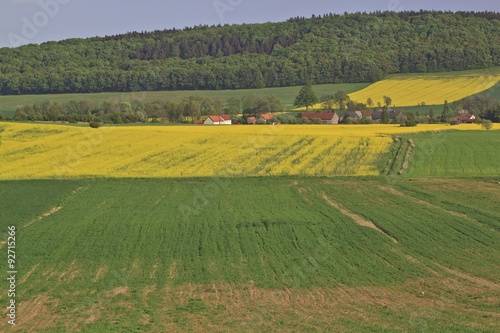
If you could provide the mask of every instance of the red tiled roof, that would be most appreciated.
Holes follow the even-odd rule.
[[[471,114],[461,114],[457,115],[456,119],[460,121],[473,121],[475,118],[475,116]]]
[[[214,122],[222,122],[227,121],[232,119],[227,115],[223,114],[224,115],[216,116],[211,116],[207,117],[209,118]]]
[[[310,120],[315,119],[320,119],[324,121],[331,120],[332,120],[335,115],[335,113],[303,113],[301,118],[306,118]]]
[[[265,120],[268,121],[266,120],[270,120],[274,117],[276,116],[273,114],[262,114],[260,117]]]
[[[197,124],[202,124],[205,122],[202,120],[195,120],[194,123]]]
[[[256,118],[254,117],[248,117],[248,121],[256,121]]]

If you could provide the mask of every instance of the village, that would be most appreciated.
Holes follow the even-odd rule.
[[[207,116],[204,120],[197,120],[194,124],[207,125],[226,125],[249,124],[253,125],[258,124],[279,124],[283,123],[292,124],[328,124],[332,125],[345,124],[405,124],[409,119],[420,118],[413,120],[417,123],[428,123],[437,122],[432,115],[427,115],[418,117],[413,114],[406,115],[403,111],[388,108],[386,113],[382,108],[375,111],[369,110],[345,111],[340,116],[338,112],[308,112],[295,114],[273,113],[267,113],[256,116],[245,117],[232,117],[226,114],[214,115]],[[463,109],[456,116],[448,121],[453,125],[457,124],[474,123],[476,120],[476,116]]]

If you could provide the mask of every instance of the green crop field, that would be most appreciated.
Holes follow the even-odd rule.
[[[494,332],[498,316],[500,248],[500,223],[498,183],[487,180],[397,180],[382,177],[355,180],[348,178],[278,178],[244,179],[17,181],[0,181],[1,231],[9,225],[17,225],[19,328],[22,332],[73,332],[138,331],[159,332],[350,331],[396,332],[401,331],[458,332]],[[0,302],[5,305],[7,293],[1,293]],[[6,329],[5,319],[0,326]]]
[[[179,100],[185,97],[194,96],[221,97],[225,99],[232,97],[242,97],[248,95],[256,95],[262,97],[269,95],[275,95],[280,99],[285,110],[293,108],[294,101],[301,87],[281,87],[279,88],[247,89],[235,90],[208,90],[186,91],[165,91],[143,92],[115,93],[70,94],[36,95],[4,96],[0,96],[0,112],[7,117],[12,117],[18,105],[31,105],[39,101],[47,100],[56,101],[63,103],[72,100],[94,100],[100,102],[114,102],[118,101],[129,102],[136,100],[143,102],[172,99]],[[313,86],[318,97],[328,94],[333,94],[338,90],[343,90],[349,93],[368,87],[369,83],[356,83],[352,84],[327,84]]]
[[[450,177],[485,176],[500,176],[500,156],[499,152],[500,142],[500,131],[495,131],[452,131],[448,132],[425,133],[417,135],[408,135],[402,136],[408,139],[413,139],[415,146],[409,161],[408,172],[404,174],[413,177]],[[479,125],[469,125],[474,128],[479,128]]]

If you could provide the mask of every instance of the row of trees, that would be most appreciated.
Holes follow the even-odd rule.
[[[71,100],[65,103],[53,102],[47,100],[36,103],[32,105],[20,106],[16,109],[14,120],[25,121],[57,121],[80,122],[102,122],[115,124],[137,122],[145,122],[149,120],[174,123],[191,122],[204,116],[223,113],[236,116],[242,113],[244,117],[257,116],[264,113],[284,111],[281,102],[276,96],[272,95],[261,97],[254,95],[248,95],[241,98],[231,97],[226,100],[219,97],[211,98],[200,96],[190,96],[178,101],[174,100],[143,102],[136,101],[128,102],[105,102],[101,103],[91,100]]]
[[[333,94],[329,94],[323,95],[319,100],[313,89],[311,84],[306,84],[300,91],[294,102],[294,107],[306,107],[306,111],[309,111],[309,107],[313,106],[319,102],[321,102],[324,110],[328,112],[332,112],[336,110],[342,111],[346,109],[350,111],[362,110],[373,107],[374,104],[371,98],[367,99],[366,103],[361,103],[354,101],[352,101],[346,92],[342,90],[338,90]],[[392,98],[388,96],[383,96],[384,104],[378,103],[378,107],[381,108],[388,109],[392,104]]]
[[[495,43],[500,33],[500,13],[451,13],[421,11],[397,13],[393,12],[362,13],[341,15],[330,14],[309,19],[297,17],[286,22],[247,25],[203,26],[181,30],[156,31],[151,33],[133,33],[102,38],[77,39],[11,48],[0,48],[0,94],[80,93],[118,91],[217,89],[233,89],[290,86],[312,83],[373,82],[390,73],[427,72],[451,71],[482,68],[500,65],[500,43]]]

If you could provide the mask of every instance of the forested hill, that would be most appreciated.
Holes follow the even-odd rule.
[[[26,94],[155,90],[228,89],[301,85],[309,81],[313,83],[370,82],[378,80],[388,73],[433,72],[486,68],[500,65],[500,13],[446,12],[384,12],[337,15],[333,14],[309,18],[295,18],[279,23],[214,26],[201,26],[179,30],[169,30],[85,39],[77,39],[11,48],[0,48],[0,94]]]

